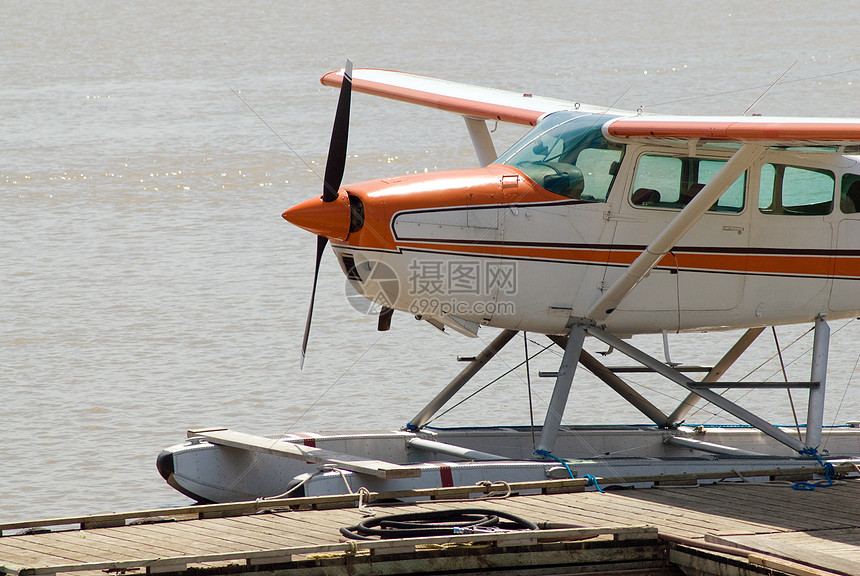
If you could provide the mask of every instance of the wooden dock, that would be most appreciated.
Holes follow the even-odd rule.
[[[338,530],[357,523],[369,513],[364,495],[273,500],[0,524],[0,573],[15,575],[169,573],[185,576],[232,574],[280,575],[491,573],[655,576],[784,574],[796,576],[860,576],[860,478],[847,479],[829,487],[806,491],[793,490],[787,483],[743,483],[671,487],[671,479],[663,478],[661,487],[600,492],[584,491],[586,480],[561,480],[522,484],[420,490],[394,495],[422,498],[421,502],[392,504],[369,503],[375,515],[478,507],[514,514],[537,523],[550,523],[548,530],[497,532],[387,540],[347,541]],[[515,495],[525,489],[540,489],[541,494]]]

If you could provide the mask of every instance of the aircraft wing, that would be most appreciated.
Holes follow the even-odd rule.
[[[572,102],[465,84],[402,72],[374,69],[354,69],[352,90],[359,92],[457,113],[470,118],[501,121],[526,125],[535,125],[538,119],[546,113],[577,108],[590,112],[605,112],[606,109],[584,106]],[[343,77],[343,70],[328,73],[321,78],[321,83],[327,86],[340,87]]]
[[[695,140],[752,143],[769,146],[831,147],[843,145],[860,145],[860,119],[758,117],[637,116],[617,118],[607,123],[604,128],[606,135],[613,138],[634,140],[681,141]]]
[[[723,117],[644,115],[522,93],[477,86],[408,73],[376,69],[355,69],[353,75],[353,90],[369,94],[457,113],[470,118],[534,125],[542,115],[559,110],[579,109],[587,113],[609,113],[620,117],[609,121],[604,129],[607,136],[618,139],[659,141],[676,144],[680,141],[716,141],[760,144],[767,146],[784,146],[829,147],[844,145],[860,145],[860,119],[798,118],[764,117],[755,116]],[[343,70],[325,74],[320,80],[325,86],[338,87],[342,84]]]

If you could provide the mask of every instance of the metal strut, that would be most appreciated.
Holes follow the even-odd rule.
[[[585,330],[580,326],[573,326],[568,337],[563,358],[557,374],[556,381],[541,433],[540,440],[536,452],[543,451],[552,452],[556,440],[558,429],[562,418],[585,338]]]
[[[825,394],[826,375],[828,359],[830,329],[823,316],[819,316],[815,322],[812,363],[810,381],[819,382],[818,386],[810,388],[808,404],[806,436],[806,447],[817,449],[821,442]]]
[[[464,116],[468,131],[474,148],[477,155],[480,166],[485,167],[494,161],[498,156],[495,150],[494,144],[485,120],[483,119]]]
[[[412,431],[417,430],[425,426],[432,416],[478,372],[517,334],[517,330],[504,330],[479,354],[432,400],[406,425],[406,429]]]
[[[582,329],[606,344],[615,348],[632,359],[637,361],[679,385],[696,394],[702,398],[798,452],[805,452],[807,447],[803,442],[791,436],[759,417],[722,396],[708,389],[702,388],[695,388],[695,381],[675,370],[624,341],[605,331],[590,325],[583,325]],[[820,398],[823,405],[823,391]],[[812,390],[821,389],[820,385]],[[812,400],[812,391],[809,398]]]
[[[645,398],[607,367],[584,349],[580,352],[579,361],[584,367],[601,380],[657,425],[662,427],[666,426],[667,416],[658,408]],[[562,348],[567,348],[567,336],[548,335],[550,339]]]
[[[734,363],[748,348],[763,331],[765,327],[749,328],[732,347],[708,373],[702,380],[703,383],[716,382]],[[673,426],[681,422],[688,413],[702,397],[694,392],[690,392],[688,395],[669,416],[666,422],[666,426]]]

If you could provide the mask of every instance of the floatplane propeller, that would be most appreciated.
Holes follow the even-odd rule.
[[[346,163],[350,113],[353,63],[348,59],[345,66],[333,125],[323,181],[323,190],[322,195],[302,203],[284,212],[283,217],[288,221],[307,230],[314,231],[317,235],[317,247],[311,295],[303,337],[301,351],[300,370],[303,366],[307,351],[321,260],[326,247],[330,238],[342,240],[346,238],[356,219],[361,217],[359,208],[351,207],[349,196],[340,193]],[[390,323],[392,309],[384,308],[380,314],[379,329],[384,331]],[[331,217],[335,212],[340,212],[340,217]]]
[[[352,80],[352,62],[347,59],[343,75],[344,79],[340,91],[330,142],[323,182],[323,193],[316,201],[320,200],[325,204],[342,201],[339,195],[339,191],[344,175],[347,151]],[[305,360],[312,318],[319,272],[322,257],[328,242],[328,237],[324,229],[317,236],[317,246],[311,297],[303,337],[301,351],[300,370]],[[315,220],[321,225],[326,221],[323,217]],[[292,222],[285,211],[284,216],[287,220]]]
[[[351,198],[340,190],[345,170],[347,151],[351,99],[353,62],[348,59],[342,73],[342,79],[335,117],[333,125],[323,182],[323,191],[322,195],[299,204],[287,210],[282,214],[283,218],[295,225],[317,234],[317,247],[311,297],[302,341],[300,367],[302,369],[306,357],[321,260],[329,239],[345,240],[350,232],[363,225],[363,212],[360,200]],[[389,329],[394,309],[382,305],[378,321],[378,331],[385,331]]]

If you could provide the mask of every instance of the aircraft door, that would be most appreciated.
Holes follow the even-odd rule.
[[[810,308],[826,311],[830,297],[832,266],[833,218],[835,179],[831,171],[797,166],[777,161],[778,155],[773,160],[764,163],[760,171],[757,208],[754,212],[754,232],[751,239],[748,288],[747,295],[758,316],[766,321],[772,317],[782,319],[807,315]]]
[[[683,329],[686,324],[700,322],[699,312],[732,310],[743,298],[745,258],[744,253],[749,240],[748,216],[744,211],[746,178],[742,175],[680,241],[636,287],[617,309],[641,315],[643,319],[655,323],[654,328],[661,330]],[[624,270],[666,227],[728,160],[717,157],[696,157],[647,151],[638,155],[632,183],[614,218],[616,225],[612,255],[604,283],[608,287]]]
[[[835,311],[860,310],[860,271],[857,257],[848,256],[847,253],[856,254],[860,253],[860,175],[854,174],[847,174],[842,178],[840,207],[841,219],[838,225],[836,247],[837,255],[834,270],[834,278],[830,300],[830,309]]]

